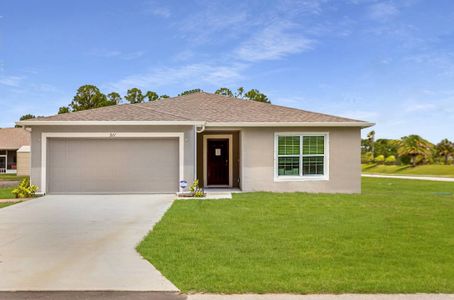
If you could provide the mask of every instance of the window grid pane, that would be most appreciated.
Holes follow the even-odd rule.
[[[279,157],[278,160],[278,175],[281,176],[299,176],[300,174],[300,164],[299,157]]]
[[[278,140],[278,155],[300,155],[300,136],[280,136]]]
[[[322,154],[324,154],[324,136],[304,136],[303,139],[303,155]]]
[[[324,157],[322,156],[307,156],[303,157],[303,176],[306,175],[323,175],[324,173]]]

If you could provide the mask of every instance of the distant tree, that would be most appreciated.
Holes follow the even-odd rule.
[[[217,94],[230,97],[234,97],[234,95],[230,89],[223,87],[222,87],[215,91],[215,94]]]
[[[148,101],[154,101],[159,99],[160,97],[156,92],[152,91],[147,91],[146,95],[145,93],[145,98],[148,98]]]
[[[371,152],[375,157],[375,131],[373,130],[367,134],[367,140],[369,147],[369,152]]]
[[[442,141],[435,146],[436,154],[444,159],[444,164],[447,165],[449,164],[449,159],[450,157],[454,157],[454,143],[450,141],[447,139],[443,139]]]
[[[30,119],[36,118],[36,116],[31,114],[28,114],[21,116],[19,120],[22,121]],[[22,126],[16,125],[14,126],[17,128],[21,127]]]
[[[373,144],[374,151],[375,155],[383,155],[387,157],[392,155],[397,156],[397,150],[399,146],[399,140],[387,139],[377,139]]]
[[[31,119],[36,118],[36,116],[31,114],[28,114],[24,115],[20,117],[20,121]]]
[[[106,96],[102,93],[100,91],[96,86],[92,85],[82,85],[77,91],[72,101],[69,105],[72,111],[79,111],[111,105],[115,104],[108,100]]]
[[[182,96],[187,95],[194,93],[203,92],[201,89],[197,88],[197,89],[188,90],[181,92],[183,93],[178,94],[178,96]]]
[[[410,162],[414,168],[418,162],[429,159],[432,153],[433,145],[429,142],[421,137],[417,135],[410,135],[402,138],[399,145],[398,152],[399,156],[410,156]]]
[[[162,95],[160,95],[159,98],[162,99],[166,98],[170,98],[171,97],[165,94]]]
[[[130,104],[140,103],[144,102],[145,96],[143,95],[141,90],[137,88],[132,88],[127,91],[127,95],[124,97]]]
[[[108,102],[109,101],[114,104],[120,104],[122,99],[121,95],[119,93],[115,92],[112,92],[107,95]]]
[[[239,87],[237,90],[236,94],[235,92],[235,97],[238,98],[242,99],[244,96],[244,87]]]
[[[255,101],[260,102],[267,103],[271,103],[267,96],[256,89],[252,89],[250,90],[244,94],[244,98]]]
[[[66,106],[63,106],[59,108],[58,113],[59,114],[68,113],[70,112],[70,108]]]

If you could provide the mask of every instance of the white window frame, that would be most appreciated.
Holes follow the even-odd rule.
[[[178,138],[179,144],[179,181],[184,180],[184,132],[42,132],[41,137],[41,179],[40,194],[45,194],[47,190],[47,144],[49,138],[101,138],[110,139],[133,138]],[[179,191],[182,192],[182,189],[179,185]]]
[[[275,132],[274,139],[274,182],[287,181],[325,181],[329,180],[329,132]],[[300,175],[296,176],[278,176],[278,140],[280,136],[300,136],[300,146],[299,161]],[[324,156],[324,170],[323,175],[302,175],[303,170],[302,166],[303,162],[302,158],[306,156]],[[304,136],[324,136],[324,155],[302,155],[303,144],[303,140]]]

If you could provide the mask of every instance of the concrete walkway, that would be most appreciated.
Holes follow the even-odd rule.
[[[404,179],[419,180],[433,181],[450,182],[454,182],[454,178],[441,177],[421,176],[414,176],[394,175],[388,175],[370,174],[362,174],[362,177],[384,178]]]
[[[177,288],[136,252],[135,247],[171,205],[174,195],[100,195],[92,196],[86,195],[60,196],[52,195],[17,204],[0,209],[0,291],[96,291],[100,290],[147,291],[177,291]]]
[[[252,294],[240,295],[225,295],[203,294],[197,294],[188,296],[188,300],[454,300],[454,294],[368,294],[370,295],[362,294],[352,294],[330,295],[300,295],[278,294],[272,294],[256,295]]]

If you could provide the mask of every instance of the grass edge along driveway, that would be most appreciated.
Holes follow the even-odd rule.
[[[137,247],[138,251],[179,288],[184,292],[239,293],[430,293],[454,293],[454,213],[454,184],[441,182],[423,182],[410,180],[363,178],[363,193],[359,195],[287,193],[249,193],[235,194],[233,200],[192,200],[176,201],[163,218]]]

